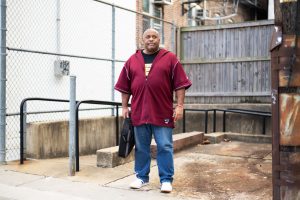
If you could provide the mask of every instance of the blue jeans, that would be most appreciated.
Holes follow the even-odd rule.
[[[161,183],[166,182],[172,182],[174,173],[173,152],[172,128],[150,125],[152,124],[146,124],[134,127],[135,139],[135,167],[136,177],[144,181],[145,183],[149,181],[150,165],[151,163],[150,146],[152,138],[153,133],[157,146],[157,162],[160,180]]]

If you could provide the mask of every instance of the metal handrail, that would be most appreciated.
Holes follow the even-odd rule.
[[[75,110],[76,115],[75,126],[76,126],[75,131],[75,145],[76,167],[76,171],[79,171],[79,112],[79,108],[81,104],[90,104],[107,105],[116,106],[116,122],[115,120],[116,128],[116,145],[120,144],[119,143],[119,114],[118,109],[119,111],[119,106],[122,106],[122,103],[116,102],[106,101],[88,100],[84,100],[82,101],[78,101],[76,105],[76,112]],[[127,105],[130,106],[130,104]]]
[[[103,101],[89,100],[85,100],[83,101],[76,101],[76,116],[75,127],[76,125],[75,132],[75,141],[76,167],[76,171],[79,171],[79,119],[79,108],[81,104],[90,104],[107,105],[116,106],[116,144],[120,143],[119,142],[119,136],[118,138],[119,132],[119,114],[118,110],[119,108],[122,104],[118,102]],[[24,164],[24,125],[23,127],[24,121],[24,106],[26,102],[31,101],[40,101],[61,102],[69,102],[69,100],[60,99],[42,98],[32,97],[34,98],[27,98],[23,99],[20,105],[20,164]]]
[[[25,103],[28,101],[42,101],[59,102],[69,102],[69,100],[60,99],[42,98],[32,97],[34,98],[26,98],[21,101],[20,108],[20,164],[23,164],[24,162],[24,129],[23,125],[24,121],[24,116],[23,112]]]
[[[217,131],[216,130],[216,112],[218,111],[223,112],[223,128],[222,126],[223,132],[226,132],[226,113],[229,113],[245,114],[258,116],[262,116],[262,134],[265,135],[266,127],[266,117],[270,117],[272,116],[270,112],[260,111],[252,110],[240,109],[236,109],[232,108],[234,109],[184,109],[183,112],[183,132],[187,131],[186,130],[185,126],[186,118],[186,111],[196,111],[205,112],[205,133],[207,133],[208,121],[208,112],[214,111],[213,112],[213,132]]]
[[[186,129],[185,126],[185,119],[186,111],[194,111],[199,112],[197,111],[204,112],[205,112],[205,133],[207,133],[208,117],[208,113],[209,111],[213,111],[213,109],[184,109],[183,112],[183,131],[184,133]],[[215,117],[213,121],[214,123],[214,128],[215,126]]]
[[[256,111],[241,109],[226,109],[228,110],[224,110],[223,117],[223,132],[226,132],[226,113],[228,112],[242,114],[246,114],[251,115],[260,116],[264,117],[261,119],[263,120],[262,123],[262,134],[265,135],[265,125],[266,117],[270,117],[272,116],[270,112]]]

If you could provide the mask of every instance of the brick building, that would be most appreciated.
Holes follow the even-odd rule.
[[[170,50],[175,51],[176,41],[176,29],[183,26],[190,26],[213,25],[231,23],[237,23],[247,21],[259,20],[268,18],[268,2],[272,2],[269,0],[213,0],[136,0],[136,10],[141,14],[137,16],[137,27],[136,40],[137,48],[141,48],[143,46],[141,38],[143,31],[150,27],[154,28],[160,32],[161,36],[161,46]],[[158,19],[158,18],[163,19],[163,21]],[[152,18],[151,16],[155,17],[157,18]]]

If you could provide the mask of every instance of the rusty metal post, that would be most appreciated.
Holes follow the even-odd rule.
[[[272,151],[273,191],[273,199],[278,200],[283,200],[300,199],[300,33],[299,29],[300,23],[300,0],[275,0],[275,26],[271,42],[271,62],[272,68],[271,72],[272,82],[272,132],[273,136]]]

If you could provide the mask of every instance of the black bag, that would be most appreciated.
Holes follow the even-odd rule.
[[[125,118],[124,121],[123,126],[121,132],[119,143],[119,149],[118,153],[119,157],[121,157],[125,158],[129,155],[133,148],[135,143],[134,136],[134,131],[133,126],[131,120],[131,118]]]

